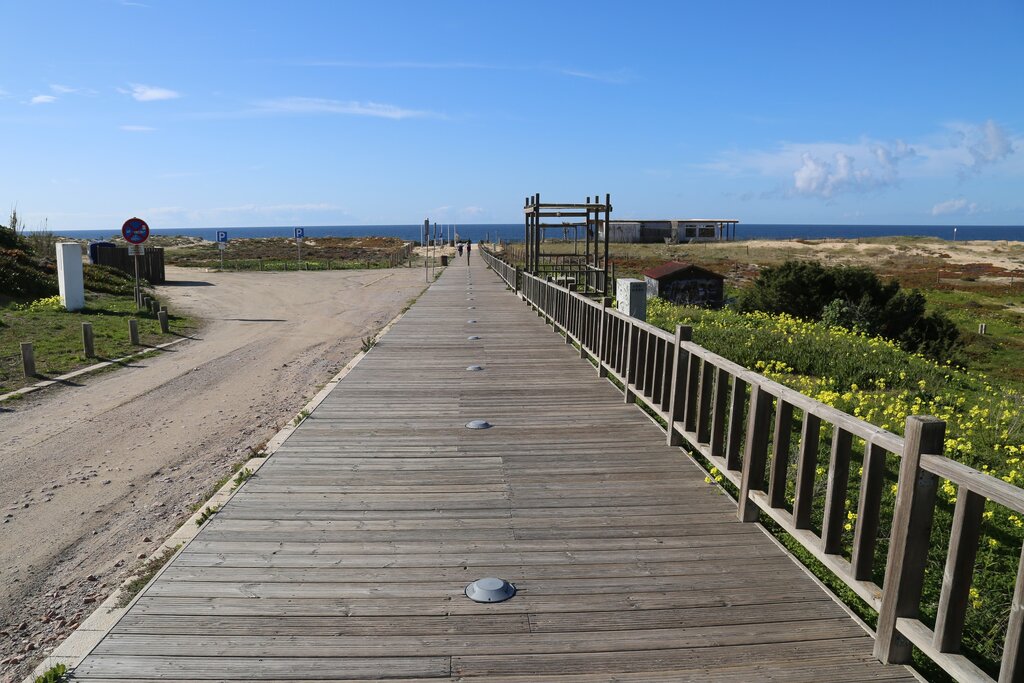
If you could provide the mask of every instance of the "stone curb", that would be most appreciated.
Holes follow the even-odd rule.
[[[220,507],[227,503],[244,484],[236,488],[232,477],[149,557],[153,557],[181,546],[144,587],[137,593],[126,607],[117,607],[122,592],[132,577],[128,577],[81,625],[44,658],[40,664],[22,682],[34,683],[35,679],[57,664],[64,664],[71,672],[94,649],[105,636],[145,593],[203,528],[195,523],[204,510],[212,506]],[[249,459],[239,471],[249,469],[255,474],[284,443],[304,420],[302,417],[296,424],[295,419],[270,439],[263,450],[265,455]],[[321,404],[336,386],[369,352],[360,351],[301,409],[296,418],[300,417],[303,411],[310,413]],[[403,310],[372,337],[375,344],[408,312]],[[421,297],[433,283],[429,283],[414,299]],[[175,340],[172,344],[185,340]],[[101,364],[85,370],[105,365]]]

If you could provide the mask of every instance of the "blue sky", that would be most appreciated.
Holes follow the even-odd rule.
[[[617,218],[720,217],[751,223],[1024,224],[1024,2],[1005,2],[388,2],[169,2],[162,0],[0,1],[0,152],[0,211],[15,205],[33,229],[117,228],[127,216],[141,215],[154,227],[416,223],[425,219],[461,223],[520,222],[523,197],[536,192],[553,201],[578,201],[591,194],[611,192]]]

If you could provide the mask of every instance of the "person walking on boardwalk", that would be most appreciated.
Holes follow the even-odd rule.
[[[467,266],[469,265],[470,259],[471,244],[471,240],[467,240],[466,245],[466,250]]]
[[[461,257],[463,253],[463,245],[460,241],[460,243],[458,243],[457,248],[458,256]]]

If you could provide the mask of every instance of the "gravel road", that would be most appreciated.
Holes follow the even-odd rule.
[[[425,287],[422,269],[308,272],[214,273],[168,267],[168,285],[158,288],[158,297],[174,311],[186,311],[206,321],[194,339],[118,370],[84,377],[79,384],[49,389],[0,409],[0,681],[19,681],[150,553],[181,524],[211,485],[288,422],[314,393],[359,351],[362,338],[378,330]]]

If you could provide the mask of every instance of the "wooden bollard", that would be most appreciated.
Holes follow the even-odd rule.
[[[25,378],[31,378],[36,376],[36,371],[33,346],[31,342],[23,342],[20,344],[24,373]]]
[[[139,307],[147,312],[150,310],[151,302],[151,298],[145,295],[142,299],[142,306]]]
[[[85,358],[91,358],[95,357],[94,342],[94,335],[91,323],[85,322],[82,325],[82,335],[84,351]]]
[[[129,329],[130,341],[132,345],[139,345],[138,321],[135,319],[129,319]]]
[[[158,300],[153,299],[151,302],[151,311],[154,315],[158,314],[160,309],[160,305]]]
[[[158,315],[159,322],[162,334],[166,334],[169,333],[169,329],[168,316],[166,310],[159,310],[157,315]]]

